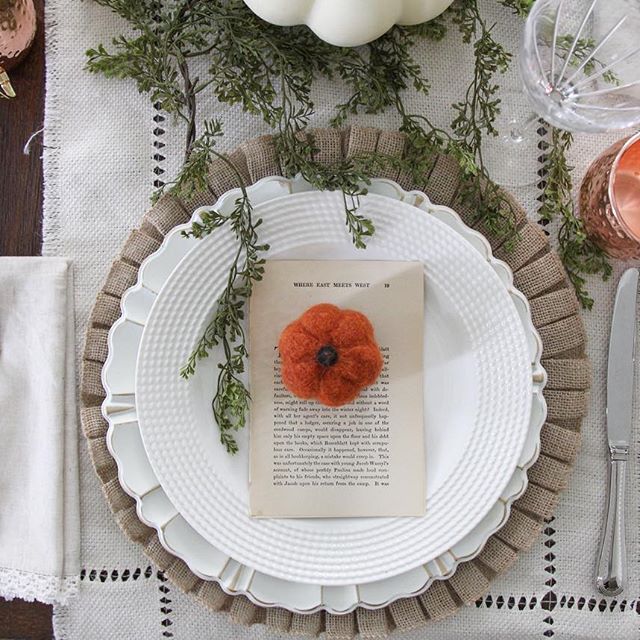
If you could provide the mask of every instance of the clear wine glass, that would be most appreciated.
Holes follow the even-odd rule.
[[[495,139],[489,138],[483,150],[484,159],[490,174],[498,183],[509,186],[535,183],[539,141],[536,131],[540,116],[561,129],[579,132],[604,132],[640,126],[640,0],[537,0],[524,26],[518,62],[525,93],[502,95],[501,115],[495,124],[499,134]]]

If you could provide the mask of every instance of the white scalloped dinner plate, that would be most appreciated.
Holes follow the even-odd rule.
[[[546,378],[539,362],[541,345],[530,319],[527,301],[513,289],[510,269],[492,257],[485,238],[466,227],[452,210],[431,205],[422,193],[406,193],[390,181],[374,181],[371,195],[362,199],[363,212],[375,219],[378,232],[365,253],[353,249],[343,227],[342,198],[336,194],[311,192],[305,182],[270,177],[250,188],[256,215],[265,219],[260,237],[278,249],[278,258],[422,259],[426,268],[425,392],[428,502],[425,518],[254,520],[248,517],[248,434],[240,433],[241,455],[231,459],[219,445],[209,405],[215,374],[215,356],[187,384],[175,375],[203,328],[220,289],[233,246],[224,231],[201,241],[185,240],[177,227],[141,268],[138,284],[123,297],[123,317],[112,327],[103,378],[109,393],[102,409],[110,422],[108,444],[118,463],[123,487],[137,499],[139,516],[158,530],[163,544],[202,577],[219,581],[227,591],[245,593],[257,603],[308,611],[320,608],[342,613],[358,605],[380,607],[394,599],[424,590],[433,579],[450,576],[460,560],[476,556],[489,536],[505,522],[511,502],[525,490],[527,468],[537,457],[540,429],[546,413],[541,391]],[[215,205],[222,210],[232,208],[238,193],[229,193]]]

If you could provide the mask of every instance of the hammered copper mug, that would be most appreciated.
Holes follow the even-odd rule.
[[[16,97],[7,73],[10,69],[17,65],[28,51],[34,39],[36,30],[36,15],[33,0],[0,0],[0,97]]]
[[[622,260],[640,259],[640,132],[630,137],[618,141],[603,152],[593,163],[588,170],[581,185],[579,205],[581,215],[588,235],[611,256]]]

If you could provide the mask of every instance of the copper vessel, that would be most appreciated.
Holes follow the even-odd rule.
[[[7,74],[10,69],[17,65],[28,51],[34,39],[36,31],[36,15],[33,0],[0,0],[0,97],[14,97],[15,95]]]
[[[579,202],[580,214],[584,222],[587,233],[609,256],[625,260],[640,259],[640,132],[614,144],[604,151],[593,163],[588,170],[581,185]]]

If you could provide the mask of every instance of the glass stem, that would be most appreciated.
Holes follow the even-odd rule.
[[[513,142],[520,142],[524,140],[526,133],[539,121],[539,116],[536,112],[531,112],[527,119],[523,122],[513,122],[509,134],[510,137]]]

